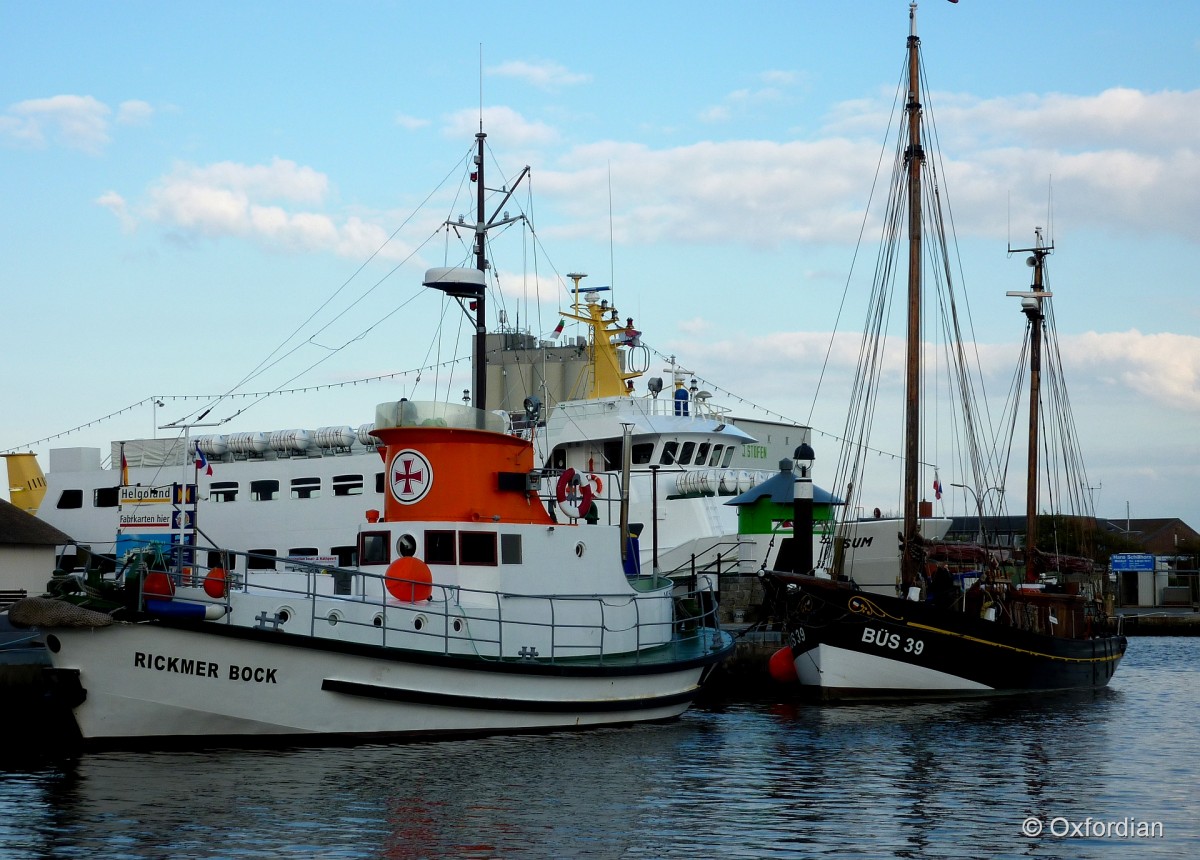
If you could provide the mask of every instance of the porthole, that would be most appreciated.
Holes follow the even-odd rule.
[[[287,623],[290,619],[292,617],[293,611],[289,606],[281,606],[275,613],[278,619],[280,625]]]
[[[463,631],[463,623],[461,619],[455,618],[452,623],[452,627],[453,631],[457,633]]]
[[[417,543],[415,537],[410,534],[406,533],[399,536],[396,545],[398,554],[402,557],[411,557],[416,553]]]
[[[378,628],[382,628],[384,621],[382,613],[377,613],[373,618],[373,622],[374,627]]]
[[[586,549],[586,545],[582,542],[576,543],[575,552],[576,556],[580,558],[584,556]]]
[[[428,619],[423,615],[417,615],[413,621],[413,629],[418,632],[422,631],[428,625]]]
[[[327,620],[330,626],[335,626],[342,620],[342,616],[340,612],[333,610],[328,613]]]

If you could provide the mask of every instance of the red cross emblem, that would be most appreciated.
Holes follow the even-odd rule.
[[[412,504],[418,502],[428,494],[433,482],[432,467],[427,459],[418,451],[411,449],[400,450],[392,459],[389,471],[392,497],[402,504]]]

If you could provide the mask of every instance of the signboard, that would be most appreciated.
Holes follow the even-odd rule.
[[[1152,554],[1144,553],[1120,553],[1111,555],[1110,566],[1111,571],[1155,571],[1155,559]]]

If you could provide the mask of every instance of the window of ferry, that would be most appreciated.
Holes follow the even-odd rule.
[[[210,550],[206,552],[206,565],[208,569],[220,568],[228,570],[232,569],[236,562],[236,558],[223,551],[217,550]]]
[[[456,564],[456,553],[455,532],[446,530],[430,530],[425,532],[425,561],[429,564]]]
[[[390,562],[389,532],[364,532],[360,534],[358,552],[363,564],[385,564]]]
[[[211,482],[209,489],[209,501],[218,503],[231,502],[235,501],[238,493],[239,486],[237,482],[224,481],[220,482]]]
[[[57,509],[78,509],[83,507],[83,491],[80,489],[71,489],[63,491],[57,503]]]
[[[119,488],[115,487],[105,487],[95,489],[93,495],[93,506],[102,508],[118,506],[118,500]]]
[[[695,442],[685,442],[682,447],[682,450],[677,462],[681,465],[687,465],[691,463],[692,458],[695,446]]]
[[[247,570],[276,570],[277,551],[273,549],[253,549],[248,552],[247,565]]]
[[[719,444],[714,446],[712,452],[708,465],[711,467],[715,467],[719,464],[724,446]]]
[[[737,447],[731,445],[726,448],[725,455],[722,464],[721,463],[722,468],[728,468],[735,453]]]
[[[334,496],[340,496],[359,495],[363,494],[364,482],[362,475],[334,475],[332,482],[333,492]]]
[[[654,443],[639,443],[633,445],[631,449],[631,459],[633,464],[648,464],[651,460],[654,448]]]
[[[258,480],[251,482],[250,487],[251,499],[255,501],[266,501],[275,499],[279,491],[279,480]]]
[[[302,477],[291,480],[291,498],[296,499],[305,499],[318,498],[320,495],[320,479],[316,477]]]
[[[357,546],[335,546],[331,548],[331,554],[337,557],[337,565],[343,568],[357,566],[358,550]]]
[[[464,531],[459,533],[460,555],[460,564],[467,565],[496,566],[497,562],[497,535],[493,532],[482,532]]]
[[[695,460],[696,465],[701,466],[705,465],[709,453],[710,443],[700,443],[697,449]]]
[[[670,465],[676,462],[676,456],[678,449],[678,443],[674,441],[669,441],[664,444],[659,461],[660,465]]]
[[[314,547],[296,547],[289,549],[287,553],[288,557],[312,558],[320,555],[318,548]]]
[[[378,472],[375,477],[375,491],[378,495],[384,493],[385,489],[385,472]]]

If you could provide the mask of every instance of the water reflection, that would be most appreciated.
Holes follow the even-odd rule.
[[[1112,688],[1097,693],[896,706],[828,706],[748,703],[694,710],[676,723],[581,733],[346,748],[152,753],[105,753],[10,763],[0,773],[0,857],[280,857],[394,858],[589,857],[653,858],[878,856],[917,857],[1002,856],[1064,857],[1181,855],[1198,835],[1197,778],[1185,754],[1200,738],[1193,718],[1200,696],[1194,667],[1200,642],[1135,643]],[[1164,820],[1166,838],[1152,843],[1024,837],[1019,829],[1026,815]]]

